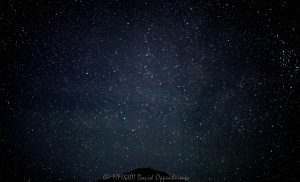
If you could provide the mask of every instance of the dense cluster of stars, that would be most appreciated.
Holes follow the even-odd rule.
[[[1,54],[0,73],[1,123],[0,127],[1,147],[1,168],[8,166],[0,175],[0,180],[17,179],[28,181],[59,180],[94,181],[106,174],[122,173],[139,167],[149,167],[180,176],[187,176],[193,181],[224,181],[297,180],[294,166],[300,162],[295,160],[297,148],[297,132],[299,116],[299,55],[299,9],[296,2],[262,2],[184,1],[116,1],[19,2],[9,1],[1,4],[1,30],[5,36],[1,41]]]

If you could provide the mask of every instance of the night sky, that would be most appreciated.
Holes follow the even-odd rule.
[[[224,1],[152,0],[145,1],[131,0],[87,1],[81,0],[53,2],[55,1],[0,1],[0,43],[0,168],[0,181],[94,181],[102,178],[103,174],[123,173],[139,167],[149,167],[179,176],[188,176],[192,182],[203,181],[298,181],[296,175],[299,171],[299,153],[300,89],[299,59],[300,53],[300,4],[296,1]]]

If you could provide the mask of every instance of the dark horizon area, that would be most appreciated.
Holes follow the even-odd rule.
[[[133,181],[131,182],[138,181],[144,182],[149,181],[158,181],[163,182],[161,181],[168,182],[172,182],[170,181],[177,182],[187,182],[189,181],[189,177],[185,176],[182,176],[170,175],[164,172],[153,169],[149,167],[147,168],[138,168],[125,173],[119,174],[104,174],[102,178],[96,182],[115,181],[115,182],[122,181]]]
[[[133,169],[149,167],[172,175],[189,177],[191,182],[205,181],[298,181],[299,163],[300,80],[299,76],[300,38],[300,3],[294,0],[240,1],[204,0],[113,0],[19,1],[7,0],[0,3],[0,181],[97,181],[105,174],[122,174]]]

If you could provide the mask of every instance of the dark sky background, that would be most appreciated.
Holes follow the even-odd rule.
[[[299,171],[299,121],[300,105],[299,88],[300,10],[298,1],[173,1],[169,0],[127,1],[90,1],[77,0],[71,1],[1,1],[0,24],[1,29],[0,64],[0,155],[0,181],[94,181],[102,178],[103,174],[123,173],[138,167],[149,167],[179,176],[187,176],[193,181],[297,181],[296,175]]]

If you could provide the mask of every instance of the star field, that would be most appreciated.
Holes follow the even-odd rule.
[[[296,172],[300,167],[296,154],[299,148],[299,27],[299,4],[295,1],[264,2],[252,1],[242,2],[200,1],[60,1],[62,2],[10,1],[1,3],[1,31],[0,98],[1,117],[0,126],[1,166],[0,181],[18,180],[25,181],[94,181],[102,178],[103,174],[121,173],[140,167],[149,167],[180,176],[187,176],[193,181],[297,181]]]

